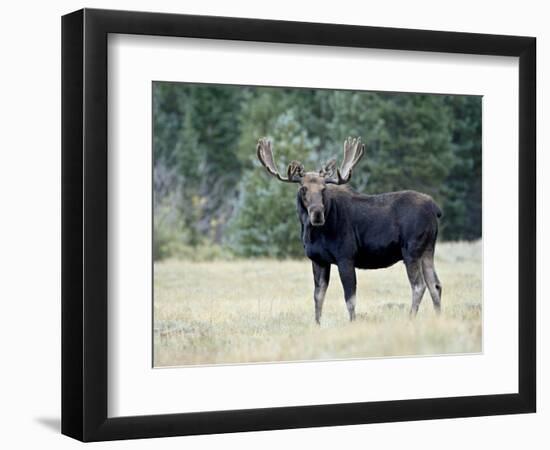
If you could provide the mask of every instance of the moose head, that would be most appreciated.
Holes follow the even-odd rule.
[[[317,172],[305,172],[303,164],[297,161],[292,161],[288,166],[285,177],[280,174],[275,163],[272,150],[271,142],[264,137],[259,140],[257,146],[257,157],[269,173],[280,181],[300,184],[300,196],[302,203],[308,214],[309,220],[312,226],[322,226],[325,222],[324,190],[328,184],[344,185],[351,179],[352,170],[362,157],[364,153],[364,146],[361,142],[361,138],[349,138],[344,141],[344,155],[340,168],[336,168],[336,159],[331,159]]]

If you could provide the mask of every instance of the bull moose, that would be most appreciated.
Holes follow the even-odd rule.
[[[427,285],[436,313],[440,314],[442,287],[434,268],[434,253],[441,210],[430,196],[410,190],[373,195],[357,194],[346,185],[351,178],[352,171],[364,154],[364,146],[359,138],[349,138],[344,141],[344,152],[342,164],[336,169],[336,159],[329,160],[318,172],[305,172],[302,163],[293,160],[288,166],[286,176],[280,175],[274,160],[271,142],[265,138],[260,139],[257,145],[257,157],[268,172],[282,182],[299,183],[299,188],[296,200],[298,216],[301,223],[301,237],[306,255],[312,262],[314,282],[315,321],[320,324],[323,304],[330,277],[331,265],[337,265],[351,322],[355,320],[356,292],[356,269],[375,269],[386,268],[402,260],[405,265],[412,292],[411,318],[416,315]]]

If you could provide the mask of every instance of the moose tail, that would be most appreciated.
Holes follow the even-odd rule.
[[[443,214],[443,213],[440,207],[434,202],[432,202],[432,206],[434,214],[438,217],[436,218],[441,218]]]

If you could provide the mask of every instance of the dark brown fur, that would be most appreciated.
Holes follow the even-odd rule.
[[[356,280],[355,269],[378,269],[388,267],[399,261],[404,261],[412,290],[411,316],[416,314],[427,284],[430,291],[435,309],[440,312],[441,285],[434,268],[433,260],[438,228],[438,219],[441,215],[441,210],[429,196],[413,191],[404,191],[373,195],[359,194],[341,186],[327,185],[322,192],[323,217],[321,225],[313,225],[310,212],[312,208],[300,190],[297,196],[297,209],[302,228],[302,240],[306,254],[312,262],[315,284],[314,296],[316,309],[316,321],[320,322],[324,297],[328,284],[331,264],[338,268],[351,321],[355,318],[355,302]],[[308,188],[307,176],[301,189]]]

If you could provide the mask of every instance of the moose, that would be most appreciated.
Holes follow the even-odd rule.
[[[351,180],[352,171],[364,155],[365,148],[360,139],[348,137],[344,143],[344,155],[340,167],[336,169],[336,159],[331,159],[317,172],[305,172],[302,163],[293,160],[288,166],[286,176],[280,174],[274,159],[271,143],[266,137],[259,140],[257,146],[257,157],[268,173],[283,182],[299,184],[296,200],[297,211],[301,226],[301,237],[306,256],[312,261],[314,285],[315,321],[320,324],[324,299],[329,283],[332,264],[337,265],[350,321],[356,320],[356,269],[375,269],[386,268],[400,261],[404,262],[412,292],[411,317],[415,317],[427,286],[430,293],[435,311],[440,315],[442,286],[434,267],[434,253],[438,230],[438,220],[442,214],[441,210],[429,195],[409,190],[371,195],[356,193],[346,184]]]

